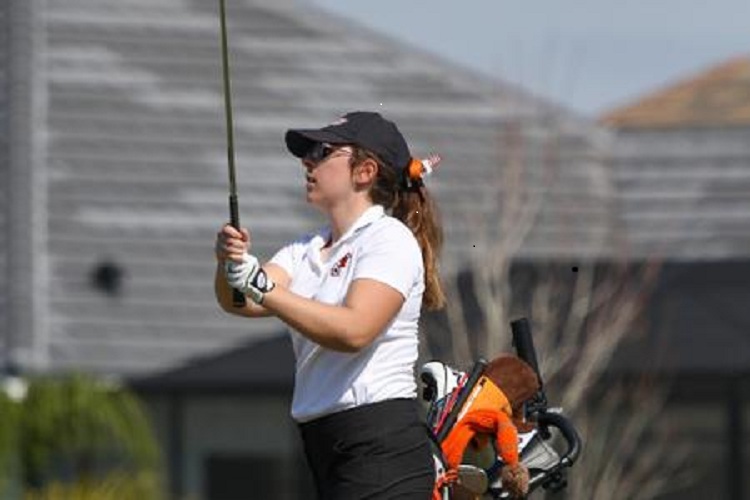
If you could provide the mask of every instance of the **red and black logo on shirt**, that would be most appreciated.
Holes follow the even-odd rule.
[[[342,270],[347,266],[352,257],[351,252],[348,252],[335,263],[332,267],[330,273],[331,276],[336,277],[340,275]]]

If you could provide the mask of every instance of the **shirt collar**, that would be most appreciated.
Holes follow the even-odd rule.
[[[338,246],[342,243],[350,239],[360,230],[376,221],[384,216],[384,208],[380,205],[373,205],[363,212],[360,216],[344,234],[338,241],[334,242],[333,246],[334,248]],[[328,237],[330,237],[330,229],[329,227]]]
[[[331,250],[334,251],[342,244],[348,241],[359,231],[384,216],[384,208],[380,205],[373,205],[363,212],[359,217],[339,240],[333,244]],[[318,271],[322,270],[324,266],[321,259],[321,250],[326,243],[331,237],[332,232],[330,227],[325,227],[318,232],[314,237],[308,249],[308,257]]]

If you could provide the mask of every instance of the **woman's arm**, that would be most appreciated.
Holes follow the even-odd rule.
[[[405,300],[399,291],[381,282],[371,279],[356,279],[351,283],[343,305],[330,305],[302,297],[290,291],[285,287],[277,286],[263,297],[263,308],[277,316],[293,328],[311,340],[329,349],[345,352],[357,352],[371,343],[388,325],[397,315]]]
[[[235,308],[232,304],[232,289],[227,282],[222,265],[217,266],[215,281],[216,296],[223,309],[230,313],[251,317],[274,315],[311,340],[329,349],[345,352],[355,352],[370,344],[388,325],[397,315],[405,300],[404,295],[395,288],[376,279],[365,277],[352,280],[342,305],[331,305],[297,295],[288,289],[292,279],[280,265],[268,264],[262,268],[276,286],[262,295],[262,306],[254,303],[250,299],[244,308]],[[226,225],[219,234],[217,240],[217,257],[220,262],[227,260],[240,264],[246,263],[245,254],[250,246],[250,238],[246,230],[238,231]],[[248,276],[240,277],[238,283],[245,287],[252,267],[246,266]]]

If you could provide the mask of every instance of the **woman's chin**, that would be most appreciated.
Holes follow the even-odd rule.
[[[320,198],[313,192],[309,191],[306,194],[306,201],[308,204],[313,206],[317,208],[321,208]]]

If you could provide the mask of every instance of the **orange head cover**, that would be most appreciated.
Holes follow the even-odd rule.
[[[460,463],[466,448],[473,439],[476,444],[485,444],[489,436],[494,436],[498,453],[505,463],[511,465],[518,464],[518,436],[517,431],[511,420],[512,410],[508,400],[500,389],[487,377],[483,375],[478,382],[467,401],[464,409],[458,418],[457,422],[441,446],[449,468],[456,468]]]
[[[519,414],[513,419],[513,409],[520,414],[524,411],[521,402],[538,388],[536,378],[521,385],[512,380],[505,380],[508,374],[504,373],[499,377],[497,372],[504,372],[508,369],[515,373],[520,367],[508,362],[507,357],[502,357],[503,361],[496,366],[491,363],[494,369],[489,371],[479,379],[461,411],[455,425],[441,445],[448,469],[455,470],[460,464],[467,446],[471,443],[480,448],[488,444],[490,439],[494,437],[497,453],[504,463],[501,472],[502,487],[514,498],[520,498],[527,494],[529,486],[529,471],[519,460],[517,424],[523,420]],[[508,383],[509,395],[496,384],[495,380]],[[529,369],[530,373],[534,374],[533,370]],[[526,364],[518,360],[521,365]]]

